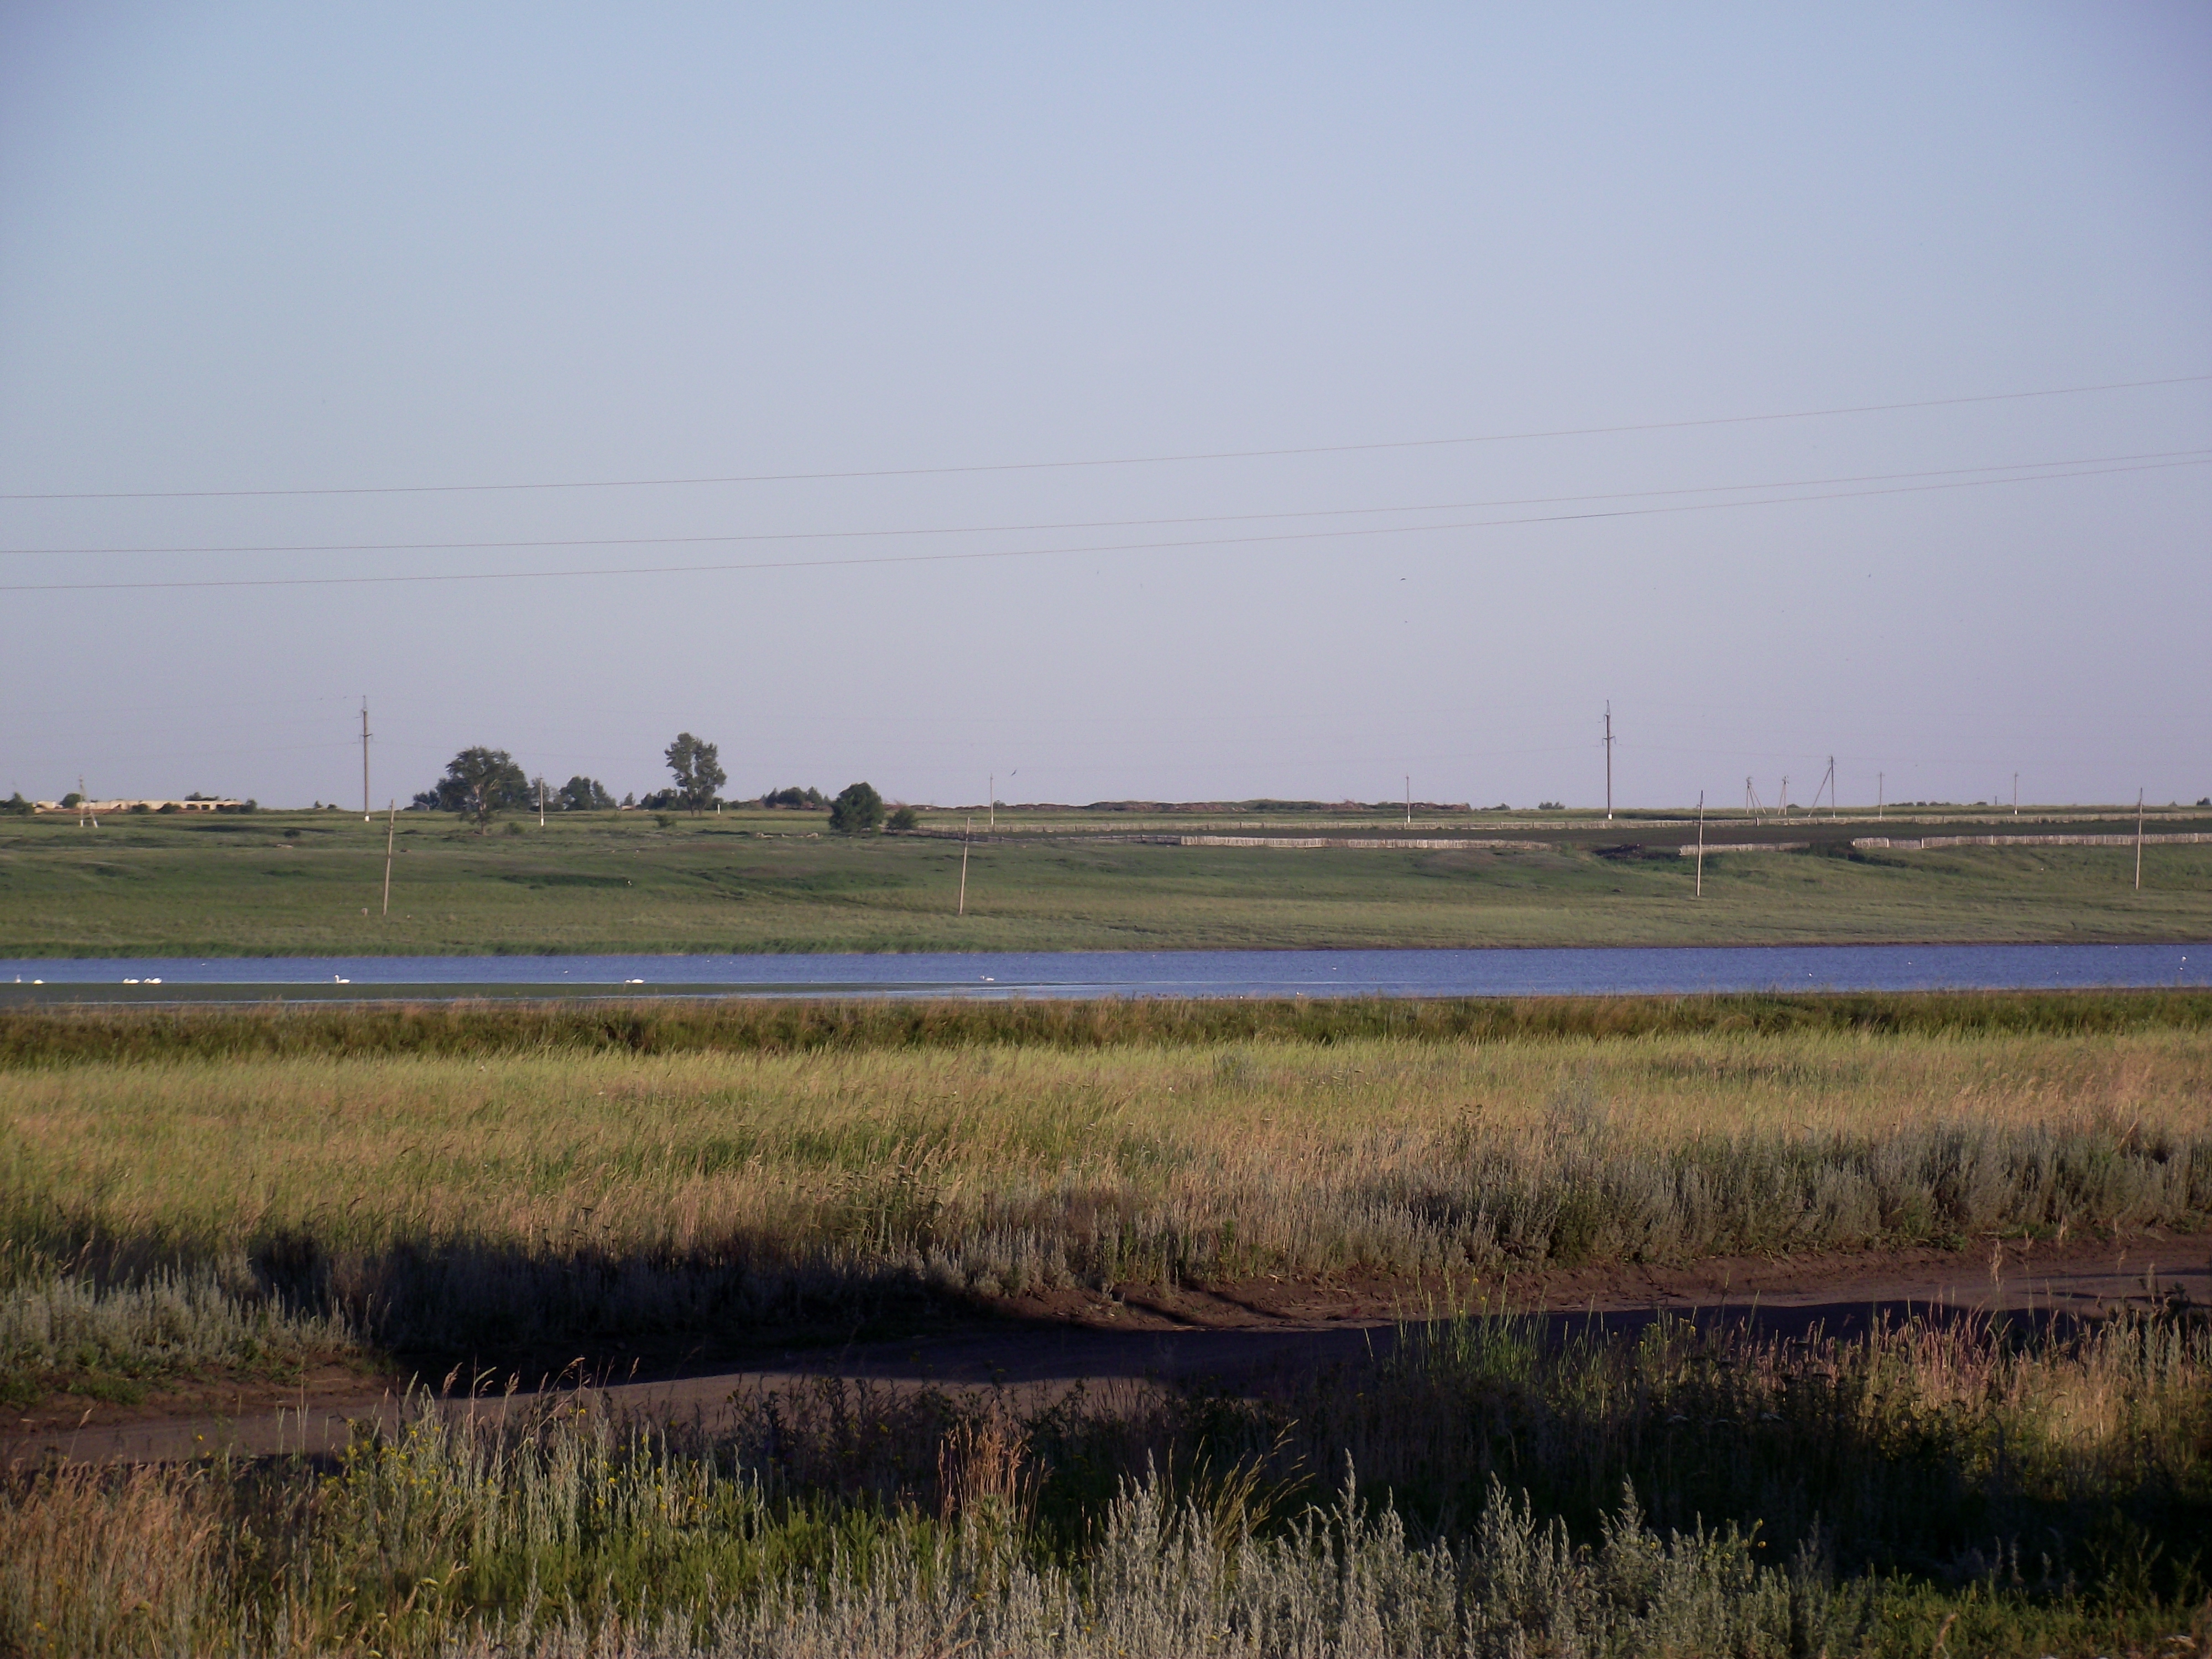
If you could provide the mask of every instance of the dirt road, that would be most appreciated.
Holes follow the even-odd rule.
[[[1024,1404],[1052,1398],[1074,1386],[1146,1389],[1209,1380],[1229,1389],[1266,1388],[1269,1377],[1330,1364],[1370,1363],[1438,1305],[1438,1292],[1382,1283],[1304,1286],[1261,1283],[1105,1297],[1080,1293],[1012,1300],[999,1314],[940,1335],[764,1355],[749,1363],[603,1383],[589,1397],[605,1409],[709,1420],[735,1394],[805,1388],[825,1377],[863,1378],[894,1388],[1005,1392]],[[1633,1329],[1662,1315],[1745,1323],[1771,1335],[1850,1334],[1880,1319],[1995,1314],[2094,1320],[2124,1307],[2212,1304],[2212,1240],[2142,1237],[2062,1248],[2014,1243],[1960,1254],[1918,1251],[1808,1259],[1710,1261],[1688,1268],[1613,1268],[1553,1273],[1456,1288],[1464,1298],[1539,1314],[1560,1334],[1599,1321],[1608,1329]],[[331,1369],[287,1389],[204,1385],[126,1407],[58,1397],[0,1427],[0,1462],[176,1460],[224,1453],[327,1452],[344,1444],[356,1420],[398,1421],[407,1381]],[[465,1378],[442,1396],[441,1410],[498,1411],[527,1405],[574,1380],[484,1375],[471,1395]]]

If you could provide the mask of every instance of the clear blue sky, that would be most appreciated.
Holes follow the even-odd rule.
[[[1746,775],[1803,800],[1834,753],[1844,799],[1972,798],[2193,799],[2212,790],[2212,381],[1733,424],[1669,424],[2212,374],[2212,9],[2201,5],[1913,7],[332,8],[0,6],[0,789],[359,800],[356,700],[371,698],[377,799],[422,788],[463,744],[508,747],[531,772],[646,790],[679,727],[720,742],[732,793],[868,778],[892,798],[1048,799],[1395,797],[1590,805],[1602,797],[1600,715],[1612,700],[1624,804],[1740,803]],[[114,492],[305,490],[868,472],[906,475],[607,488],[118,497]],[[586,570],[624,574],[500,580],[21,591],[27,586]],[[1308,453],[1018,470],[934,470],[1287,449]],[[1644,429],[1470,443],[1419,441],[1592,428]]]

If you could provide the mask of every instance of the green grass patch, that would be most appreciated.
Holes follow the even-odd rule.
[[[1221,1000],[856,1001],[725,999],[343,1005],[0,1007],[0,1068],[102,1061],[213,1060],[263,1056],[497,1055],[556,1049],[635,1054],[854,1053],[987,1047],[1104,1049],[1132,1046],[1285,1042],[1324,1045],[1377,1037],[1431,1043],[1838,1033],[1906,1036],[2082,1036],[2212,1029],[2212,989],[1759,994],[1662,997]]]
[[[1692,861],[1665,854],[1684,827],[1484,818],[1492,834],[1551,839],[1553,850],[1272,850],[1075,840],[1069,836],[1253,829],[1245,818],[1134,823],[1112,814],[1032,813],[969,851],[966,915],[955,916],[963,849],[940,835],[836,836],[814,815],[757,811],[696,817],[635,813],[572,815],[479,837],[442,817],[410,815],[398,833],[391,914],[383,913],[385,828],[346,813],[264,813],[215,822],[143,817],[82,830],[71,820],[0,820],[0,934],[17,957],[1255,948],[1796,943],[1825,941],[2212,939],[2212,846],[2151,847],[2138,892],[2128,848],[1962,848],[1849,857],[1727,854],[1706,860],[1704,897],[1694,898]],[[1716,835],[1813,837],[1827,852],[1857,833],[1987,832],[2005,824],[1896,822],[1738,826]],[[1404,835],[1384,814],[1314,825],[1311,814],[1275,813],[1257,821],[1271,830]],[[2204,828],[2211,820],[2176,818],[2167,828]],[[2101,823],[2021,827],[2110,830]]]

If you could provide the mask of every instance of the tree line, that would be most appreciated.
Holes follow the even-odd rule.
[[[727,777],[719,760],[719,746],[684,731],[663,751],[672,784],[640,798],[626,793],[619,802],[600,781],[579,774],[556,789],[541,778],[529,778],[508,750],[476,745],[459,751],[433,787],[413,796],[411,810],[452,811],[482,832],[500,812],[612,811],[632,807],[659,811],[687,811],[696,815],[726,805],[827,811],[830,829],[843,833],[916,828],[919,817],[910,806],[888,809],[879,793],[865,781],[850,784],[833,799],[811,787],[788,787],[738,801],[726,800],[720,793]]]

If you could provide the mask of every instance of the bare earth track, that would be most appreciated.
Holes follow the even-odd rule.
[[[759,1354],[747,1362],[614,1378],[578,1363],[565,1375],[526,1379],[503,1370],[415,1379],[439,1389],[447,1410],[501,1410],[589,1384],[588,1395],[600,1408],[663,1419],[709,1419],[735,1396],[793,1390],[844,1377],[902,1391],[929,1389],[1042,1403],[1079,1386],[1091,1390],[1204,1383],[1263,1393],[1273,1379],[1320,1366],[1369,1363],[1389,1351],[1400,1324],[1434,1317],[1452,1291],[1383,1281],[1315,1285],[1261,1281],[1111,1296],[1076,1293],[1006,1299],[994,1316],[926,1336]],[[1747,1323],[1765,1335],[1850,1334],[1880,1321],[1919,1316],[2095,1320],[2120,1309],[2212,1305],[2212,1242],[2201,1236],[2139,1236],[2057,1247],[2015,1242],[1961,1252],[1911,1250],[1788,1259],[1712,1259],[1691,1267],[1567,1270],[1454,1288],[1460,1304],[1540,1316],[1560,1338],[1591,1325],[1630,1331],[1660,1316]],[[127,1407],[58,1395],[0,1426],[0,1462],[162,1462],[213,1455],[330,1452],[345,1444],[357,1420],[396,1423],[410,1378],[329,1366],[291,1385],[205,1382]]]

